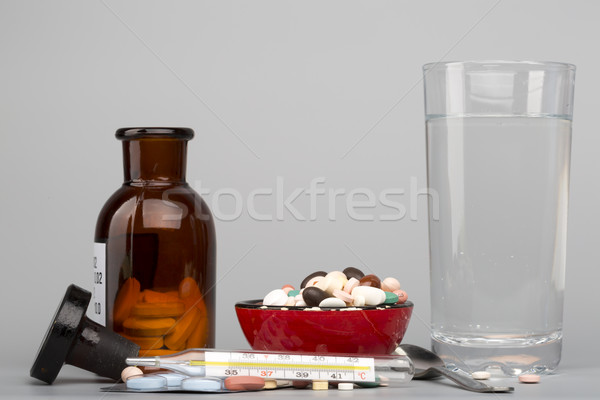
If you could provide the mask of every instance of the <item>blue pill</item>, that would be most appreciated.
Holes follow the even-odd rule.
[[[186,375],[175,373],[162,373],[157,375],[166,378],[167,386],[172,387],[177,387],[181,385],[182,380],[188,378]]]
[[[182,380],[181,385],[182,390],[194,391],[217,392],[222,390],[222,380],[218,378],[208,378],[204,377],[202,378],[196,377],[193,377]]]
[[[128,389],[141,390],[156,390],[161,389],[167,386],[167,379],[161,376],[155,375],[144,375],[142,376],[135,376],[130,378],[126,380],[126,385]]]

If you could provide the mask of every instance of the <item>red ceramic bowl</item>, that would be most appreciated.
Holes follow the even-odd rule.
[[[264,309],[260,300],[238,302],[235,306],[236,313],[243,332],[251,347],[255,350],[350,353],[390,354],[400,343],[406,331],[412,313],[413,303],[409,301],[403,304],[380,307],[362,307],[358,310],[327,309],[319,310],[306,310],[302,307],[288,307],[283,311],[282,307],[268,306]]]

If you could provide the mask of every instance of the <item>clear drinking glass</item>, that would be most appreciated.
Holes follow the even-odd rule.
[[[484,62],[455,62],[428,64],[424,66],[425,101],[427,136],[428,182],[431,191],[429,213],[432,343],[433,350],[449,364],[470,371],[486,369],[511,375],[529,371],[542,372],[554,370],[560,362],[565,268],[570,152],[575,66],[561,63],[488,61]]]

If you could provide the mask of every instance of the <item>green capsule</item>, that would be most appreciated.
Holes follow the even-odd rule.
[[[288,293],[288,297],[294,297],[298,295],[299,293],[300,295],[300,290],[294,289],[296,290],[290,290]]]
[[[385,292],[386,298],[384,304],[393,304],[397,303],[399,299],[398,295],[395,294],[391,292]]]

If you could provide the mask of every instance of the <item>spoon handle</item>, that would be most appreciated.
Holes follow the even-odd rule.
[[[480,381],[475,380],[467,376],[453,371],[443,367],[434,366],[429,368],[436,371],[447,378],[453,381],[461,387],[468,390],[476,392],[484,393],[493,392],[510,392],[515,389],[512,387],[498,387],[490,386]]]

